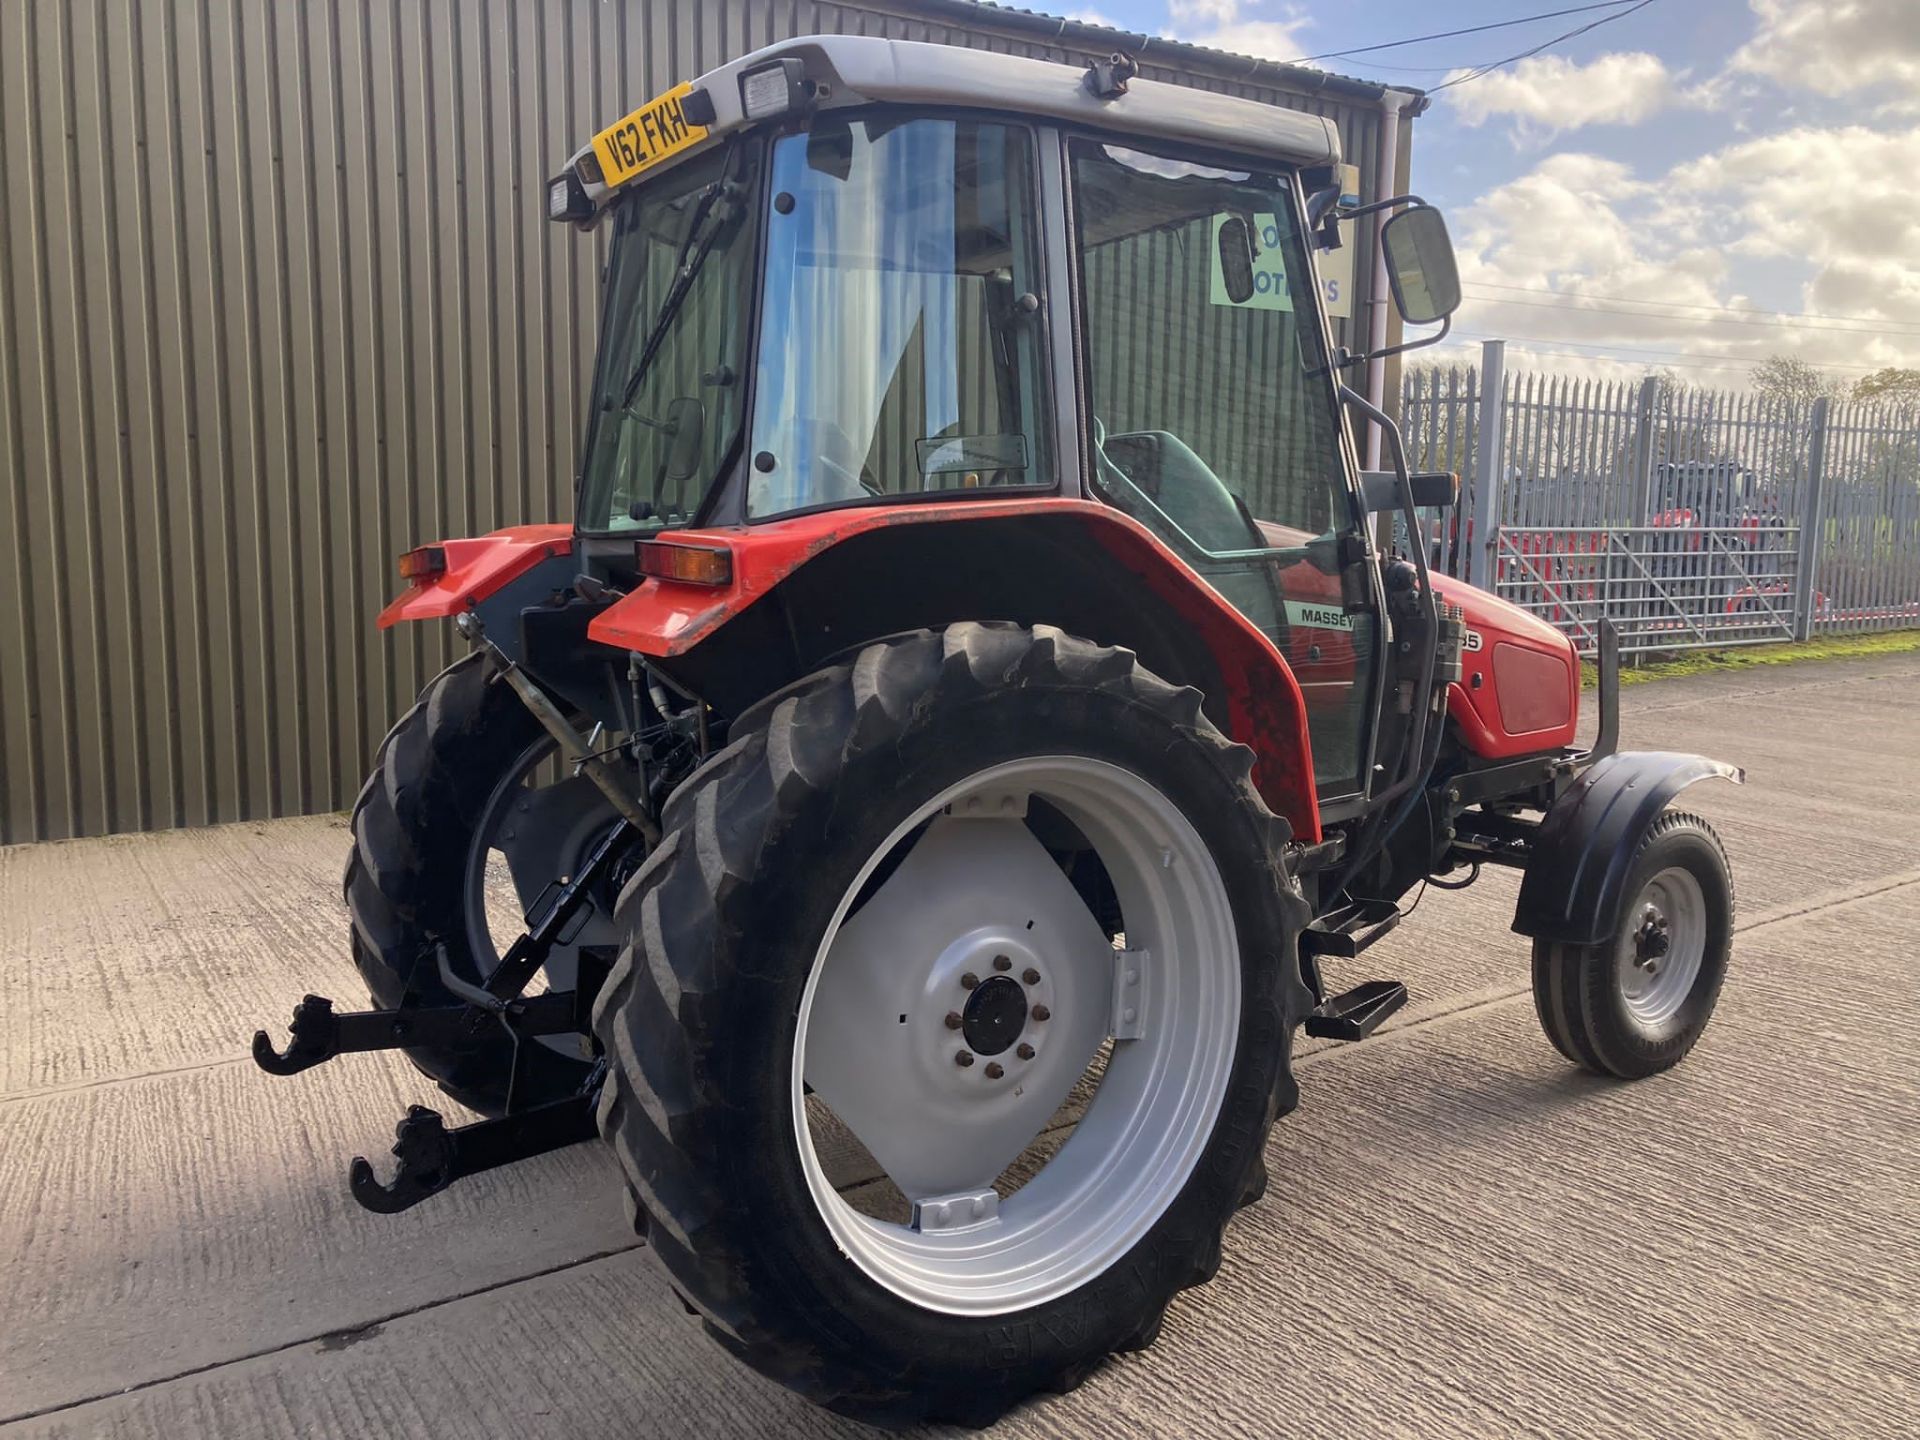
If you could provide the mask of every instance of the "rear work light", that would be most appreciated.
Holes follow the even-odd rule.
[[[637,565],[643,575],[681,583],[722,586],[730,584],[732,579],[731,551],[726,548],[659,541],[639,541],[636,546]]]
[[[443,547],[431,545],[416,548],[402,554],[397,561],[400,577],[412,583],[423,584],[445,573],[447,569],[446,553]]]

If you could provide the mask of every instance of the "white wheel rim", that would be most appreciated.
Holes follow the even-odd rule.
[[[838,1246],[868,1277],[910,1302],[944,1313],[990,1315],[1034,1306],[1076,1290],[1128,1252],[1182,1191],[1211,1135],[1232,1069],[1241,1005],[1238,940],[1223,877],[1197,830],[1175,804],[1139,775],[1093,758],[1045,755],[996,765],[940,793],[895,829],[843,896],[819,948],[800,1004],[790,1077],[796,1141],[811,1196]],[[888,1223],[857,1212],[829,1182],[812,1139],[804,1080],[867,1147],[914,1206],[911,1224]],[[1021,819],[1028,797],[1041,797],[1079,825],[1111,875],[1126,922],[1126,949],[1117,950]],[[1113,1046],[1097,1089],[1071,1133],[1035,1176],[1001,1200],[993,1182],[1034,1141],[1108,1038]],[[849,921],[853,902],[882,861],[923,824],[928,828]],[[977,1037],[1005,1047],[962,1067],[954,1057]],[[985,1022],[1010,1013],[1025,1016],[1014,1040]],[[1010,1009],[996,977],[1021,984],[1021,1005]],[[956,1032],[945,1017],[958,1011],[966,1024]]]
[[[1629,909],[1616,952],[1617,979],[1629,1013],[1645,1028],[1654,1029],[1671,1020],[1685,1004],[1701,972],[1707,941],[1707,906],[1698,878],[1682,867],[1669,867],[1651,878]]]

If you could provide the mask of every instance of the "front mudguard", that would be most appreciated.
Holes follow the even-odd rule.
[[[1643,835],[1681,790],[1699,781],[1717,777],[1743,784],[1743,770],[1702,756],[1667,752],[1626,752],[1607,756],[1593,763],[1555,802],[1538,829],[1520,889],[1512,930],[1533,938],[1571,944],[1596,944],[1617,933],[1628,878]]]

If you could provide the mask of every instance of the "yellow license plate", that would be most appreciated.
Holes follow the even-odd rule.
[[[648,169],[706,139],[709,129],[688,121],[683,105],[694,86],[684,83],[654,99],[594,136],[592,144],[609,188],[622,184]]]

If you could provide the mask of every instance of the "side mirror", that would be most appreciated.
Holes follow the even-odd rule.
[[[1386,222],[1381,235],[1394,302],[1404,321],[1415,324],[1430,324],[1446,319],[1459,307],[1462,297],[1454,253],[1441,211],[1425,205],[1401,211]]]
[[[665,427],[667,439],[663,476],[666,481],[677,483],[693,478],[700,470],[704,429],[704,404],[698,398],[680,397],[669,404]]]
[[[1458,503],[1459,478],[1454,472],[1412,472],[1408,477],[1414,506],[1418,509],[1450,508]],[[1368,513],[1398,512],[1401,503],[1398,474],[1392,471],[1364,471],[1361,476],[1363,506]]]
[[[1217,237],[1217,250],[1223,286],[1233,304],[1245,304],[1255,294],[1254,245],[1251,227],[1245,218],[1234,214],[1222,220]]]

